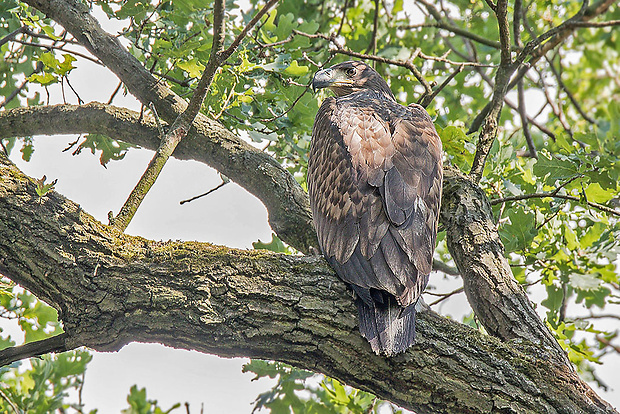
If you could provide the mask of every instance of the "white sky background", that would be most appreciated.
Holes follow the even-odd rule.
[[[250,413],[255,397],[275,384],[272,380],[250,381],[253,375],[240,373],[245,359],[226,359],[194,352],[173,349],[154,344],[137,344],[133,343],[116,353],[94,353],[93,361],[88,365],[83,397],[87,409],[98,408],[100,413],[115,413],[127,407],[126,396],[132,384],[147,388],[147,396],[158,401],[164,410],[173,404],[189,402],[192,414],[199,413],[202,402],[206,413]],[[271,236],[265,208],[259,201],[233,182],[206,197],[181,206],[179,201],[204,192],[218,185],[221,181],[216,171],[201,163],[170,159],[128,228],[127,233],[157,240],[195,240],[241,248],[252,248],[251,243],[259,239],[269,241]],[[35,151],[30,162],[23,162],[17,145],[10,158],[27,174],[36,178],[46,175],[49,180],[59,178],[55,190],[83,206],[84,210],[106,224],[109,210],[117,213],[153,155],[152,151],[131,149],[123,161],[111,161],[105,170],[98,162],[98,155],[94,156],[86,149],[80,156],[72,156],[71,151],[61,152],[76,136],[35,137]],[[109,70],[79,58],[71,75],[71,83],[86,102],[95,101],[106,102],[119,81]],[[437,310],[458,319],[470,311],[466,299],[461,293]],[[617,355],[607,359],[597,373],[611,386],[618,387],[617,372],[620,366],[620,359]],[[461,284],[453,278],[445,281],[431,275],[431,285],[442,285],[438,291],[447,292]],[[120,93],[114,101],[115,105],[139,110],[140,106],[132,96],[123,97]],[[114,33],[121,27],[117,22],[110,22],[97,10],[95,15],[109,32]],[[597,390],[608,402],[620,407],[620,389],[606,393]],[[19,329],[0,319],[1,327],[20,339]],[[53,103],[61,103],[58,89],[50,88]],[[66,88],[68,103],[77,103],[74,95]],[[182,407],[174,412],[186,412]],[[538,110],[538,103],[531,108]]]

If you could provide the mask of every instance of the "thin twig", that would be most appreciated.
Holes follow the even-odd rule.
[[[28,81],[29,76],[24,79],[20,85],[7,96],[5,98],[0,105],[0,109],[6,105],[21,93],[21,91],[28,85],[29,79]],[[30,75],[30,76],[43,70],[44,66],[42,62],[37,62],[37,65]]]
[[[153,113],[156,123],[158,132],[159,132],[160,137],[164,137],[165,133],[162,125],[161,124],[160,119],[158,114],[154,103],[150,102],[149,104],[149,108]]]
[[[265,48],[269,48],[282,45],[293,41],[294,39],[294,35],[292,32],[288,37],[282,40],[266,44],[263,44],[259,42],[261,41],[257,41],[258,46],[262,49]]]
[[[232,54],[244,38],[262,17],[278,0],[270,0],[263,7],[250,21],[227,49],[223,50],[225,34],[224,30],[225,22],[225,0],[216,0],[213,7],[213,38],[211,52],[207,65],[186,109],[177,117],[168,132],[164,137],[153,158],[116,217],[109,214],[110,224],[122,231],[126,229],[146,195],[157,179],[167,161],[174,151],[176,147],[187,134],[194,120],[201,108],[205,97],[210,87],[216,72],[219,68]]]
[[[546,59],[550,69],[557,81],[559,87],[564,91],[575,108],[584,119],[588,122],[592,124],[596,124],[596,121],[588,115],[584,111],[579,103],[562,80],[561,75],[554,66],[552,61],[547,58]],[[561,59],[560,62],[561,65]]]
[[[228,59],[236,49],[249,32],[260,20],[267,12],[270,8],[276,4],[280,0],[269,0],[263,7],[252,19],[244,28],[240,34],[239,34],[228,48],[222,52],[221,56],[222,62]]]
[[[374,16],[373,23],[373,30],[371,35],[371,39],[368,46],[366,50],[366,55],[372,52],[373,56],[376,53],[377,43],[378,20],[380,0],[374,0],[375,6]]]
[[[15,414],[20,414],[21,412],[18,408],[8,397],[0,387],[0,397],[7,402],[7,403],[11,408]]]
[[[608,339],[604,338],[603,336],[597,335],[596,338],[598,342],[613,349],[616,353],[620,353],[620,346],[615,345],[611,343]]]
[[[111,105],[115,97],[120,90],[121,87],[123,83],[124,82],[120,81],[119,82],[117,86],[110,97],[107,103],[109,105]]]
[[[533,158],[538,159],[537,151],[532,138],[529,128],[528,123],[528,119],[526,111],[525,102],[525,98],[523,80],[522,80],[517,84],[518,96],[518,111],[520,118],[523,132],[529,152],[529,156]]]
[[[604,27],[619,26],[620,24],[620,20],[610,20],[612,21],[598,22],[573,22],[570,26],[581,28],[599,28]]]
[[[354,0],[345,0],[345,3],[342,10],[342,16],[340,24],[336,32],[336,36],[339,36],[346,20],[346,15],[349,4]]]
[[[491,205],[493,205],[505,202],[524,200],[528,199],[537,198],[555,198],[579,202],[583,202],[584,200],[578,197],[569,195],[564,195],[555,193],[556,190],[553,192],[533,193],[507,197],[499,199],[495,199],[490,201]],[[611,208],[585,199],[585,203],[590,206],[613,215],[620,217],[620,211]]]
[[[304,90],[293,102],[287,109],[280,114],[273,117],[272,118],[262,119],[259,121],[267,123],[268,122],[272,122],[284,116],[290,112],[305,94],[309,91],[310,85],[308,84],[309,85],[305,85],[305,89]]]
[[[426,108],[433,100],[449,83],[455,77],[463,70],[464,66],[465,65],[461,65],[454,71],[438,86],[434,88],[432,94],[428,95],[424,95],[420,100],[419,103],[421,106]]]
[[[212,193],[221,188],[230,182],[230,179],[225,179],[227,180],[223,180],[220,184],[206,192],[202,194],[192,197],[192,198],[180,201],[180,205],[187,203],[206,196]]]
[[[459,287],[461,288],[456,289],[451,292],[443,294],[437,294],[429,292],[425,292],[425,293],[430,294],[434,296],[440,296],[440,298],[433,302],[429,304],[429,306],[433,306],[440,303],[445,300],[454,295],[460,293],[464,291],[464,287]]]
[[[432,87],[426,80],[416,66],[411,63],[420,53],[419,49],[416,50],[410,59],[406,61],[389,59],[379,56],[356,52],[353,51],[346,48],[337,41],[334,35],[329,36],[321,33],[311,34],[299,31],[294,29],[293,32],[294,34],[314,39],[318,38],[326,40],[332,43],[336,48],[331,51],[334,54],[341,54],[362,59],[403,67],[411,71],[414,76],[423,86],[425,90],[425,93],[432,94]]]
[[[77,92],[71,84],[69,80],[68,76],[65,76],[63,77],[69,87],[73,93],[74,93],[78,100],[78,104],[84,104],[84,102]]]
[[[6,43],[14,39],[17,35],[22,33],[26,33],[28,30],[26,26],[22,26],[9,34],[0,39],[0,47]]]
[[[418,54],[419,57],[426,60],[430,60],[445,63],[456,66],[480,67],[481,68],[495,68],[499,66],[495,64],[484,64],[479,62],[467,61],[462,62],[449,60],[443,56],[439,57],[427,55],[420,51]]]
[[[616,319],[620,320],[620,315],[610,314],[590,314],[592,315],[584,316],[579,316],[568,318],[566,319],[573,320],[579,320],[598,319],[603,319],[605,318]]]
[[[542,75],[535,67],[534,69],[538,74],[540,80],[539,82],[543,93],[549,106],[551,107],[553,113],[569,136],[573,137],[573,133],[571,129],[564,116],[560,106],[556,104],[556,103],[549,93],[549,91]]]
[[[474,41],[496,49],[502,48],[500,42],[494,41],[461,28],[451,23],[447,22],[441,12],[435,8],[433,4],[425,0],[416,0],[416,2],[422,4],[433,18],[437,21],[433,24],[427,24],[423,27],[434,27],[452,32],[457,35]],[[401,26],[402,29],[421,27],[419,25],[414,25],[410,26]],[[519,50],[517,47],[515,50]]]
[[[89,56],[82,53],[66,49],[62,46],[49,45],[33,43],[16,39],[15,38],[14,42],[19,43],[25,46],[30,46],[39,48],[43,48],[49,50],[59,50],[69,54],[84,58],[101,66],[104,66],[102,62],[95,58]]]

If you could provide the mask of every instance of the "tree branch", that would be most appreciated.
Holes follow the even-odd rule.
[[[556,79],[559,87],[564,91],[571,102],[575,108],[584,119],[588,122],[596,125],[596,120],[595,120],[587,114],[585,112],[575,97],[563,81],[561,77],[561,73],[555,68],[552,60],[546,59],[550,69]],[[560,68],[561,66],[561,59],[560,62]]]
[[[465,65],[461,65],[448,76],[440,85],[433,88],[433,92],[430,94],[426,94],[421,97],[418,103],[425,108],[429,105],[438,94],[463,70],[464,66]]]
[[[361,53],[350,50],[338,42],[334,36],[330,36],[319,33],[315,34],[309,34],[297,30],[293,30],[294,34],[310,38],[320,38],[330,41],[336,48],[332,50],[332,53],[337,54],[341,54],[362,59],[374,61],[393,65],[403,67],[411,71],[415,78],[421,83],[425,90],[425,94],[432,94],[432,87],[426,80],[419,70],[412,62],[418,55],[420,52],[419,48],[415,51],[411,58],[405,61],[389,59],[384,57],[365,53]]]
[[[454,259],[466,285],[472,286],[487,283],[478,294],[468,296],[482,323],[489,332],[506,341],[518,338],[542,344],[556,354],[556,359],[566,362],[558,345],[530,306],[527,297],[513,279],[496,230],[493,215],[485,195],[480,189],[453,170],[446,170],[441,219],[446,226],[448,242]],[[152,131],[156,130],[155,122],[148,117],[140,118],[139,114],[131,111],[91,104],[84,107],[65,105],[42,109],[24,108],[10,110],[6,115],[0,114],[0,122],[9,126],[9,130],[16,129],[24,133],[35,134],[39,131],[85,132],[81,129],[87,127],[120,138],[126,133],[130,142],[147,147],[157,147],[157,141],[148,133],[138,131],[143,124]],[[204,140],[198,136],[193,140],[184,140],[178,149],[180,158],[188,157],[201,161],[204,153],[201,144]],[[505,302],[502,307],[492,306],[484,308],[488,305],[480,295],[486,294],[485,289],[491,290],[494,304]],[[497,290],[494,286],[508,286],[508,290]],[[471,252],[485,252],[479,258]],[[478,235],[474,240],[467,238],[472,234]],[[40,116],[31,116],[36,112]],[[494,267],[487,266],[492,262]],[[498,325],[498,321],[506,322]],[[504,294],[509,297],[502,299]]]
[[[483,124],[483,128],[480,133],[476,153],[470,174],[478,181],[482,175],[487,154],[495,138],[497,131],[497,120],[493,118],[498,116],[501,111],[501,103],[495,99],[500,95],[504,96],[507,91],[513,89],[533,65],[549,51],[561,44],[574,30],[582,22],[587,22],[593,18],[606,12],[615,0],[602,0],[587,8],[587,1],[577,14],[565,22],[528,43],[523,49],[515,60],[516,64],[523,63],[529,57],[526,65],[522,65],[513,76],[515,65],[510,68],[505,64],[503,70],[501,63],[497,73],[493,99],[479,114],[472,123],[468,133],[476,132]],[[498,1],[498,5],[494,9],[499,21],[504,12],[500,6],[502,2]],[[504,32],[508,33],[507,22],[500,24],[500,40],[507,37],[502,34],[501,26],[505,26]],[[505,45],[502,56],[507,56]],[[512,76],[507,86],[503,83]]]
[[[169,131],[162,137],[161,142],[147,168],[121,208],[117,216],[110,219],[110,224],[123,231],[126,229],[140,205],[154,184],[160,173],[177,146],[187,134],[195,118],[199,112],[210,85],[217,70],[223,62],[220,56],[225,36],[224,29],[225,8],[224,0],[215,0],[213,8],[214,22],[213,26],[214,30],[211,53],[206,67],[186,109],[176,118]]]
[[[499,118],[507,90],[507,86],[515,67],[511,59],[510,42],[510,33],[507,15],[507,0],[498,0],[494,10],[498,23],[500,42],[500,64],[495,77],[495,86],[492,99],[488,106],[488,111],[484,116],[484,121],[479,136],[470,174],[475,182],[479,182],[482,177],[487,157],[493,143],[497,135]]]
[[[528,122],[528,118],[525,105],[525,98],[523,80],[522,80],[517,84],[518,92],[518,111],[520,118],[523,132],[529,152],[529,156],[533,158],[538,159],[537,151],[535,146],[529,129]]]
[[[587,22],[581,21],[573,22],[572,25],[573,27],[584,28],[597,28],[606,27],[619,26],[620,24],[620,20],[610,20],[612,21],[596,22]]]
[[[281,239],[302,252],[308,252],[311,246],[318,247],[313,229],[307,194],[299,185],[293,176],[271,157],[254,148],[240,139],[216,121],[199,114],[194,122],[193,126],[200,129],[204,140],[196,144],[204,154],[206,163],[224,174],[259,198],[267,208],[271,227]],[[63,26],[85,47],[96,56],[113,72],[121,79],[130,92],[144,104],[154,103],[161,118],[171,124],[188,104],[149,73],[136,58],[132,55],[119,43],[118,39],[105,32],[79,0],[28,0],[28,4],[38,9]],[[196,134],[190,129],[190,136]]]
[[[553,192],[533,193],[507,197],[498,199],[494,199],[490,201],[491,205],[500,204],[506,202],[523,200],[535,198],[555,198],[579,202],[584,204],[584,199],[570,195],[558,194],[555,189]],[[620,211],[614,209],[595,202],[591,202],[586,199],[585,204],[589,206],[613,215],[620,217]]]
[[[63,333],[43,340],[28,343],[23,345],[6,348],[0,351],[0,367],[4,366],[23,359],[39,356],[50,353],[58,353],[67,351],[74,348],[67,347],[66,343],[67,337],[67,333]]]
[[[447,246],[456,265],[463,278],[465,291],[474,312],[489,333],[506,341],[522,339],[538,344],[555,360],[570,367],[565,353],[532,307],[527,296],[515,280],[508,262],[504,256],[504,249],[496,229],[495,221],[491,207],[482,190],[470,180],[451,168],[445,168],[444,173],[444,182],[442,206],[439,218],[446,228]]]
[[[378,24],[379,10],[380,0],[374,0],[375,8],[373,22],[373,28],[370,41],[368,46],[366,50],[366,54],[375,54],[377,46],[377,38]]]
[[[132,219],[143,200],[157,179],[167,161],[183,138],[187,135],[192,124],[199,112],[208,90],[218,69],[232,54],[249,31],[277,0],[272,0],[266,4],[246,26],[233,42],[229,48],[223,50],[225,35],[224,27],[225,23],[225,0],[215,0],[213,8],[214,21],[213,26],[214,32],[210,56],[205,69],[187,107],[175,120],[170,129],[162,139],[161,143],[147,168],[125,202],[117,216],[110,220],[110,224],[124,231]]]
[[[534,64],[549,52],[566,40],[581,23],[586,23],[590,20],[606,12],[611,5],[615,3],[615,0],[602,0],[589,7],[579,16],[580,11],[575,17],[578,17],[569,24],[563,24],[555,28],[550,36],[545,43],[540,44],[530,52],[529,59],[526,65],[522,65],[512,79],[508,86],[508,90],[513,89],[517,83],[527,72]],[[524,54],[518,59],[527,58]]]
[[[357,330],[355,305],[343,285],[322,258],[278,255],[260,251],[242,251],[193,242],[156,242],[130,236],[97,222],[72,202],[51,191],[40,203],[34,184],[4,157],[0,157],[0,271],[58,309],[65,328],[67,347],[88,346],[101,351],[115,350],[132,341],[153,342],[225,356],[245,356],[279,360],[328,375],[420,413],[446,413],[446,394],[450,412],[486,413],[505,409],[514,412],[568,412],[611,413],[616,412],[565,366],[538,356],[539,348],[525,341],[508,345],[429,311],[421,312],[417,327],[419,344],[398,357],[388,358],[375,355]]]

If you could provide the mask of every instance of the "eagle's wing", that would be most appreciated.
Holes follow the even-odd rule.
[[[380,292],[385,291],[396,297],[401,306],[407,306],[415,302],[426,285],[431,268],[436,235],[442,177],[441,142],[426,111],[417,105],[405,107],[390,101],[387,108],[376,100],[350,105],[337,106],[335,98],[327,98],[316,116],[308,173],[309,192],[316,229],[323,252],[342,279],[351,284],[364,302],[382,301]]]

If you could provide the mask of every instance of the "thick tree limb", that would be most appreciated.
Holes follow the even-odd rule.
[[[207,138],[200,144],[206,163],[224,174],[259,198],[267,208],[271,227],[281,239],[303,252],[308,252],[311,246],[318,246],[312,225],[307,195],[291,175],[272,158],[244,142],[216,121],[199,113],[186,139],[196,139],[195,128],[201,128],[200,134]],[[152,76],[133,55],[128,52],[115,37],[104,31],[96,20],[90,15],[87,5],[77,0],[28,0],[28,4],[44,13],[67,29],[76,39],[120,78],[132,94],[146,105],[153,102],[161,118],[171,124],[188,105],[185,101]]]
[[[448,245],[467,286],[476,286],[475,291],[468,297],[481,322],[490,333],[505,341],[523,339],[542,345],[550,352],[551,357],[568,364],[562,351],[532,308],[525,294],[514,281],[495,227],[493,216],[486,197],[480,189],[454,171],[450,170],[446,173],[441,220],[447,229]],[[158,141],[152,132],[156,129],[155,123],[148,117],[141,118],[137,112],[98,104],[90,104],[85,106],[59,105],[54,107],[32,108],[17,108],[0,115],[0,123],[7,126],[5,135],[20,134],[34,135],[52,131],[59,133],[74,133],[91,132],[109,134],[118,139],[149,148],[157,148]],[[178,157],[203,161],[200,136],[193,140],[185,140],[180,143]],[[488,293],[493,299],[493,306],[488,307],[484,295]],[[502,299],[504,294],[509,298]],[[504,307],[498,307],[501,302]]]
[[[58,309],[65,328],[67,347],[87,346],[104,351],[116,350],[131,341],[154,342],[226,356],[246,356],[279,360],[329,375],[420,413],[466,412],[471,413],[506,412],[533,413],[611,413],[615,412],[567,367],[538,357],[536,345],[526,342],[509,345],[428,311],[420,314],[418,329],[419,344],[396,358],[378,357],[371,352],[368,344],[358,333],[353,300],[322,258],[285,256],[256,251],[242,251],[193,242],[156,242],[126,235],[95,220],[74,203],[53,192],[39,201],[34,184],[4,157],[0,157],[0,271]]]

